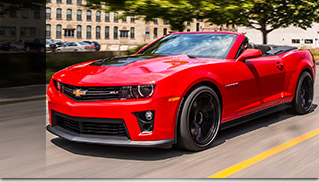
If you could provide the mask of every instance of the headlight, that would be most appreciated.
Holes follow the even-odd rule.
[[[153,85],[140,85],[136,86],[126,86],[122,87],[121,92],[121,99],[126,99],[143,98],[150,98],[152,95],[154,91],[155,86]]]
[[[62,85],[62,83],[55,80],[53,80],[55,86],[58,91],[61,91]]]

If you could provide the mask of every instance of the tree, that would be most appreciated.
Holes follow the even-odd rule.
[[[146,21],[150,21],[154,18],[159,18],[167,20],[173,30],[183,31],[185,27],[184,22],[196,19],[210,22],[216,24],[233,24],[242,25],[261,31],[263,35],[263,43],[267,44],[267,34],[276,29],[287,27],[291,25],[305,29],[311,26],[313,22],[319,21],[319,0],[88,0],[92,3],[90,7],[101,8],[101,4],[107,4],[105,11],[125,11],[125,15],[132,15],[143,16]]]
[[[123,15],[132,15],[142,17],[147,21],[151,21],[154,18],[160,18],[167,21],[171,26],[173,30],[183,31],[185,27],[184,22],[188,21],[192,21],[192,19],[196,17],[200,8],[200,1],[196,0],[170,0],[172,1],[164,0],[89,0],[91,3],[91,8],[101,8],[103,4],[107,4],[106,5],[105,11],[123,11],[126,13]]]
[[[267,35],[274,30],[279,28],[283,28],[287,27],[291,25],[305,29],[311,26],[313,22],[319,22],[319,0],[252,0],[253,6],[243,11],[238,14],[239,18],[234,21],[234,23],[252,28],[261,31],[263,38],[263,43],[267,45]]]

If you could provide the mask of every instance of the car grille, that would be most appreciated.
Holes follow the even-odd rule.
[[[121,88],[123,88],[119,86],[117,87],[78,87],[67,84],[62,84],[62,92],[69,97],[74,100],[80,101],[99,100],[111,100],[120,99]],[[85,94],[76,96],[73,92],[78,90],[79,91],[85,92]]]
[[[52,113],[54,113],[53,122],[55,125],[72,132],[80,134],[97,135],[117,136],[128,137],[127,131],[123,120],[122,119],[118,119],[96,118],[91,118],[73,117],[65,115],[64,114],[53,111]]]

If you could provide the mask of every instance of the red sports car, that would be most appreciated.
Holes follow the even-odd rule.
[[[50,125],[47,126],[47,130],[60,137],[71,141],[126,146],[148,146],[167,147],[175,144],[187,150],[196,151],[207,148],[213,141],[220,129],[281,109],[292,107],[295,113],[304,114],[311,111],[314,91],[314,84],[316,68],[314,59],[310,51],[287,46],[257,45],[249,43],[247,37],[239,33],[219,32],[184,32],[170,34],[161,38],[142,49],[134,55],[91,61],[71,66],[54,74],[50,83],[47,93]]]

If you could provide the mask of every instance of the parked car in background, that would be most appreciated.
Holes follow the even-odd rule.
[[[83,42],[67,42],[69,43],[65,43],[62,47],[58,47],[56,50],[56,51],[63,52],[68,52],[85,51],[95,51],[95,50],[90,44]]]
[[[56,44],[56,48],[62,47],[68,43],[66,42],[56,42],[58,43],[54,43]]]
[[[46,40],[44,39],[34,39],[34,41],[30,42],[25,42],[24,45],[26,51],[29,52],[45,52],[46,48],[45,46],[46,44]]]
[[[11,42],[9,43],[11,50],[16,51],[20,51],[25,50],[24,43],[25,42],[19,41],[14,41],[16,42]]]
[[[10,49],[10,44],[9,43],[0,41],[0,50],[9,51]]]
[[[50,51],[54,52],[56,49],[56,45],[53,40],[46,40],[46,51]]]
[[[95,41],[83,41],[87,43],[88,43],[97,51],[101,50],[99,49],[101,48],[99,43]]]
[[[55,52],[57,47],[61,47],[61,44],[64,45],[60,40],[47,40],[47,43],[46,50],[49,51]]]

